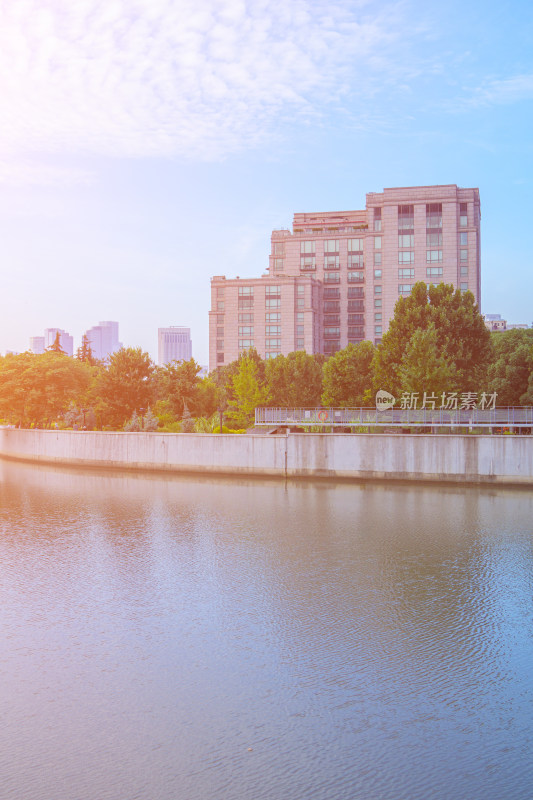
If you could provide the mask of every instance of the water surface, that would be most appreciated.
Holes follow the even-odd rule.
[[[362,800],[531,799],[533,793],[533,495],[527,491],[375,484],[290,483],[148,476],[70,470],[0,462],[0,798],[7,800]]]

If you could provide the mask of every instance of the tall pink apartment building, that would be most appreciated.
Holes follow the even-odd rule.
[[[391,188],[379,193],[367,193],[365,210],[316,213],[295,213],[292,230],[273,230],[268,272],[259,278],[227,279],[224,275],[211,278],[210,343],[210,369],[229,363],[251,346],[265,359],[298,350],[329,355],[349,344],[367,339],[379,344],[393,314],[398,297],[407,296],[416,282],[437,283],[444,282],[472,292],[478,305],[480,301],[480,211],[479,190],[453,185]]]

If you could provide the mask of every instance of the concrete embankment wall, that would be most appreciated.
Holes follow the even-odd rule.
[[[290,434],[286,436],[88,432],[41,430],[22,430],[3,428],[0,432],[0,457],[22,460],[85,466],[187,472],[348,479],[381,479],[533,485],[533,436],[505,436],[366,434]]]

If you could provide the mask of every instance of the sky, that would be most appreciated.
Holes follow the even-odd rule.
[[[123,344],[143,348],[157,359],[157,327],[190,326],[195,360],[208,364],[208,317],[211,275],[258,276],[266,272],[272,228],[291,228],[293,212],[364,209],[366,193],[388,187],[445,184],[479,188],[481,201],[482,312],[533,324],[533,264],[529,234],[532,225],[533,139],[533,3],[484,0],[411,1],[317,0],[0,0],[0,352],[28,350],[30,336],[42,335],[45,327],[59,327],[73,334],[76,348],[84,331],[102,320],[118,320]]]

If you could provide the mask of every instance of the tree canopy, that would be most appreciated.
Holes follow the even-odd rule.
[[[358,344],[350,344],[343,350],[339,351],[329,358],[324,365],[323,372],[324,373],[322,399],[323,405],[341,407],[361,407],[367,403],[367,397],[372,381],[372,365],[375,349],[371,342],[365,341]]]
[[[469,291],[464,293],[450,285],[442,283],[428,288],[423,281],[414,285],[410,296],[398,299],[388,331],[384,334],[381,346],[377,348],[373,364],[374,376],[374,392],[381,388],[397,395],[403,388],[401,372],[405,354],[416,331],[425,331],[432,323],[435,333],[434,346],[436,358],[447,364],[450,369],[450,390],[463,391],[486,389],[487,371],[492,355],[491,337],[472,295]]]

